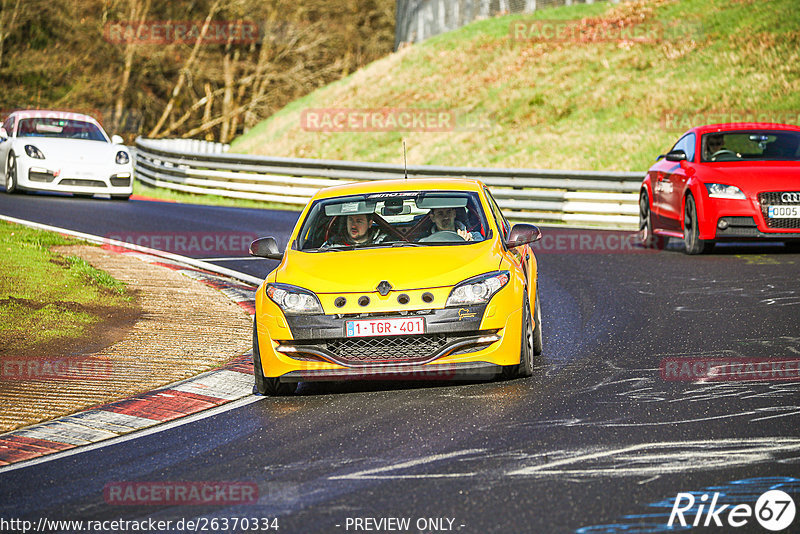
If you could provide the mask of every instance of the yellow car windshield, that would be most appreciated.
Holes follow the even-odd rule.
[[[477,193],[458,191],[418,191],[414,192],[392,192],[358,195],[319,200],[310,208],[296,245],[299,250],[320,252],[358,247],[381,247],[463,245],[484,241],[491,234]]]

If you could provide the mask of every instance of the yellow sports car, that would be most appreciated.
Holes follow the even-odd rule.
[[[537,264],[529,245],[542,237],[538,228],[529,224],[509,225],[485,185],[475,180],[417,179],[348,184],[320,190],[302,211],[285,252],[281,252],[274,237],[261,238],[251,243],[250,254],[282,261],[257,290],[253,338],[255,389],[264,395],[291,394],[299,381],[369,379],[445,379],[531,376],[534,357],[542,352],[541,316],[537,287]]]

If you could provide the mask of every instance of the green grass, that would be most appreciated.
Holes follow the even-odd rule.
[[[134,297],[123,283],[74,256],[63,257],[49,250],[52,246],[84,244],[56,234],[0,221],[0,270],[4,274],[0,279],[0,353],[17,356],[57,340],[81,338],[89,327],[101,321],[103,311],[113,307],[134,305]]]
[[[145,197],[166,201],[188,204],[196,204],[245,208],[269,209],[300,210],[299,206],[290,205],[264,201],[243,199],[229,198],[216,195],[205,195],[189,193],[163,188],[159,188],[151,187],[135,179],[134,184],[133,194]]]
[[[643,171],[675,142],[685,127],[704,122],[705,114],[724,110],[768,112],[800,110],[800,13],[794,0],[741,0],[641,0],[628,4],[598,3],[540,10],[532,15],[514,15],[479,21],[404,49],[297,100],[231,143],[233,151],[278,156],[402,163],[401,139],[407,140],[409,164],[603,170]],[[323,133],[303,130],[299,117],[306,108],[376,109],[387,108],[453,109],[458,116],[471,118],[481,127],[443,132],[349,132]],[[663,29],[664,38],[655,42],[588,42],[580,43],[517,41],[509,35],[514,20],[591,19],[583,23],[596,26],[641,16],[649,27]],[[677,127],[665,127],[665,115],[675,112],[685,120]]]

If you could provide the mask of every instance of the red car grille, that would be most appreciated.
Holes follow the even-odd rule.
[[[793,202],[785,202],[780,198],[785,192],[764,192],[758,194],[758,199],[760,204],[763,217],[768,227],[772,229],[796,229],[800,228],[800,219],[796,218],[779,219],[767,217],[768,206],[773,205],[785,205],[797,204]],[[799,196],[800,192],[788,192]]]

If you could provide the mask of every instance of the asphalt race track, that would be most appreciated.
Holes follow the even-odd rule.
[[[728,524],[732,504],[756,505],[757,498],[769,489],[782,489],[800,505],[800,386],[796,371],[753,380],[684,380],[684,358],[776,362],[800,360],[800,257],[779,246],[719,246],[712,254],[689,257],[676,242],[665,251],[551,248],[538,254],[545,351],[533,378],[502,382],[302,384],[294,398],[268,398],[174,428],[16,470],[0,471],[0,517],[27,520],[172,520],[169,531],[181,532],[177,521],[201,520],[209,532],[246,531],[230,528],[235,518],[276,519],[280,532],[664,532],[678,493],[693,493],[698,504],[684,513],[686,523],[710,524],[708,532],[768,532],[751,515],[739,529]],[[39,195],[0,196],[1,214],[101,235],[118,232],[276,235],[283,245],[297,215],[292,212],[205,207],[142,201],[124,203]],[[208,505],[118,504],[108,497],[108,487],[133,482],[226,482],[257,484],[257,503]],[[263,260],[217,260],[220,265],[263,277],[274,264]],[[706,512],[715,494],[727,508],[712,518]]]

